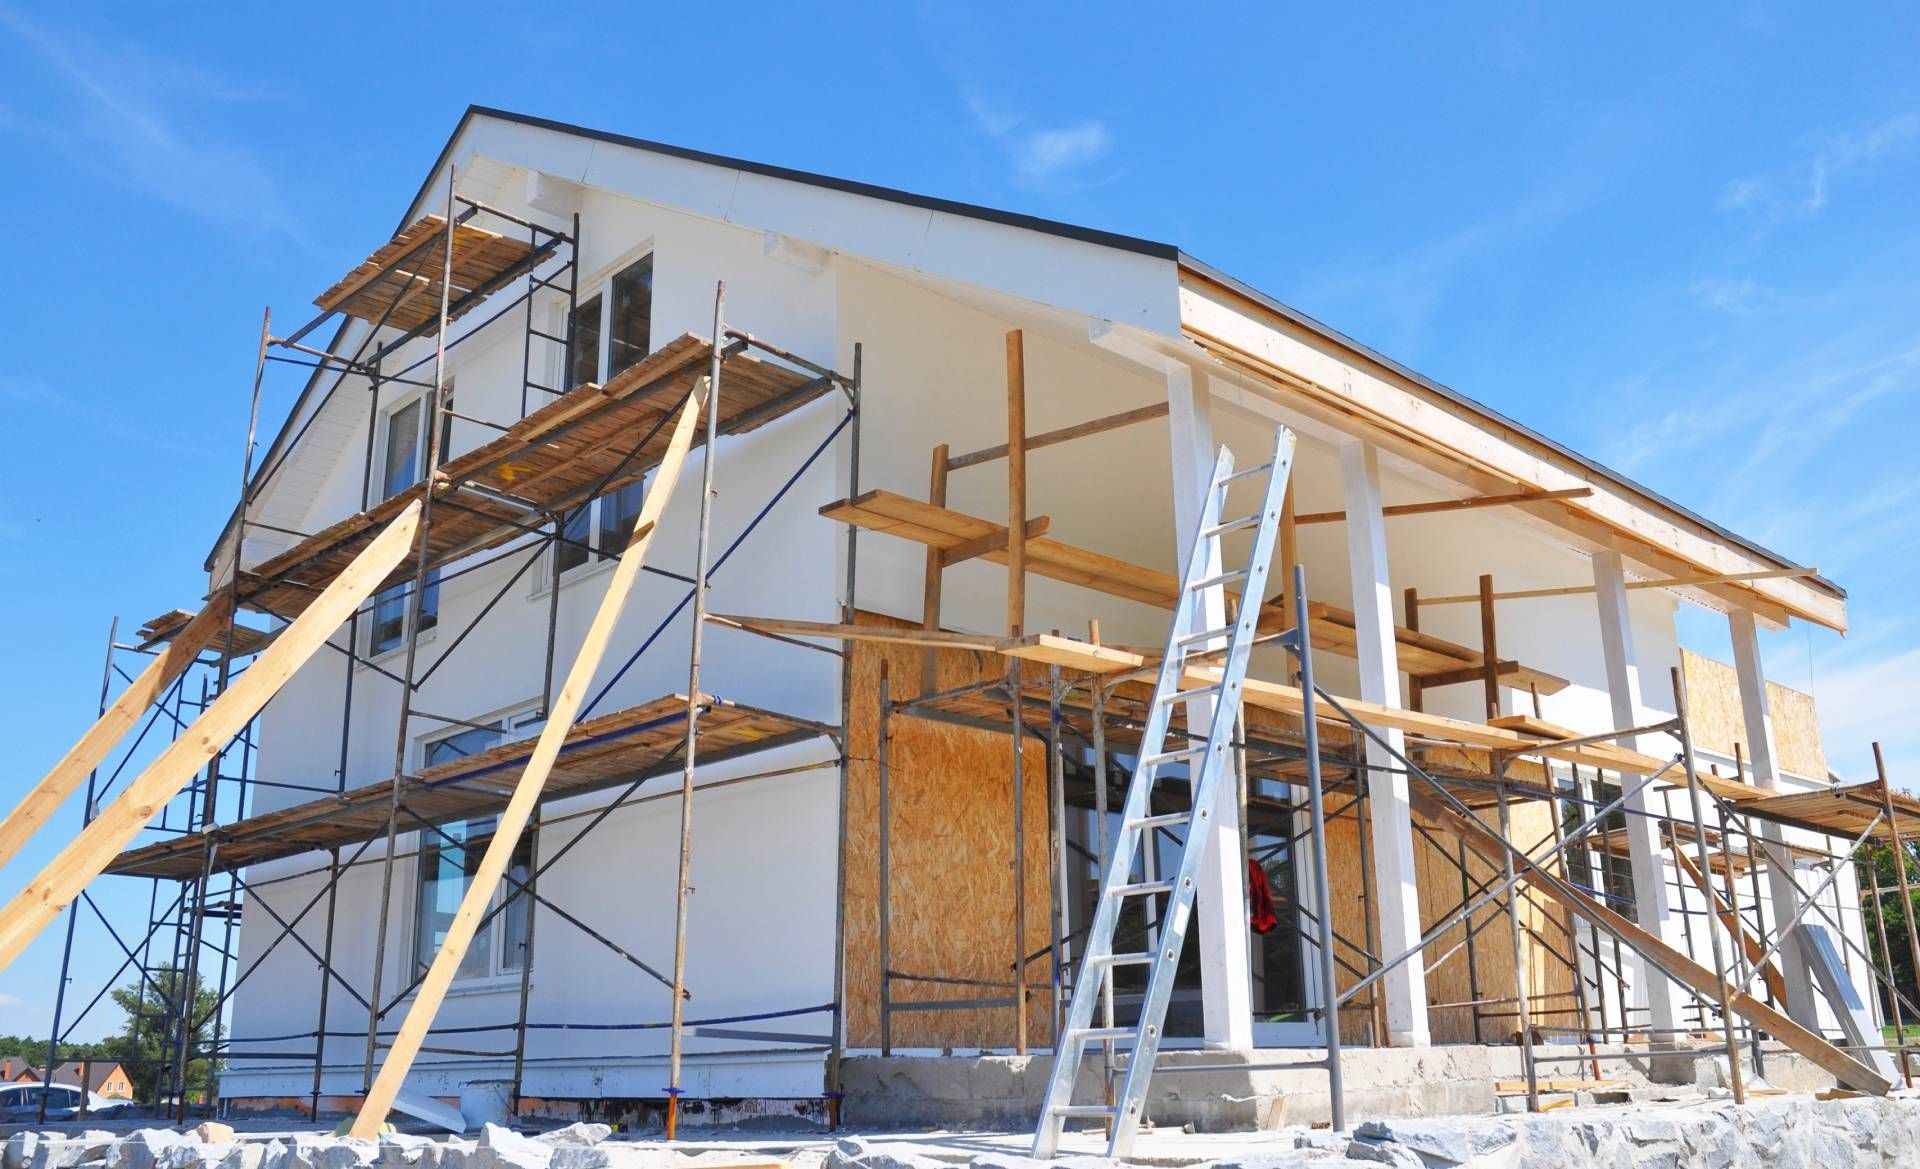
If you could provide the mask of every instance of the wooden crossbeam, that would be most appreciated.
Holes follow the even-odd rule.
[[[1579,916],[1593,922],[1625,941],[1673,980],[1713,1000],[1724,998],[1729,1008],[1843,1083],[1874,1095],[1885,1096],[1894,1085],[1886,1077],[1742,989],[1723,984],[1723,979],[1647,930],[1567,884],[1516,849],[1512,851],[1488,828],[1424,795],[1414,797],[1415,809],[1443,830],[1452,831],[1487,860],[1498,865],[1509,852],[1527,884]]]
[[[1029,451],[1167,416],[1169,407],[1164,401],[1154,404],[1026,437],[1022,446]],[[958,470],[1008,457],[1009,447],[1005,443],[949,458],[944,465],[947,470]]]
[[[352,1125],[350,1135],[369,1140],[377,1138],[475,934],[518,843],[539,802],[547,780],[581,708],[650,546],[660,517],[672,495],[689,452],[712,383],[703,377],[681,410],[664,457],[592,623],[508,803],[498,817],[494,833],[442,941]]]
[[[218,698],[0,912],[0,970],[4,970],[192,777],[262,709],[286,682],[400,563],[414,543],[422,509],[416,500],[388,525]]]
[[[1004,553],[1008,548],[1010,539],[1008,529],[1002,528],[997,531],[949,548],[937,550],[940,568],[950,567],[956,564],[995,553]],[[1050,530],[1050,516],[1028,518],[1025,527],[1026,540],[1032,540],[1044,535]]]
[[[1572,488],[1559,490],[1518,492],[1386,506],[1381,509],[1382,516],[1389,517],[1441,513],[1498,506],[1532,503],[1590,497],[1594,491],[1590,488]],[[1299,514],[1294,521],[1300,524],[1343,522],[1347,514],[1342,510]]]
[[[44,778],[29,791],[0,826],[0,868],[4,867],[120,740],[135,721],[226,626],[231,609],[229,591],[221,590],[153,659]]]
[[[1802,578],[1818,576],[1818,568],[1795,567],[1733,574],[1703,574],[1657,579],[1627,581],[1626,589],[1672,588],[1735,583],[1760,580]],[[1593,594],[1597,590],[1594,585],[1568,586],[1499,592],[1492,595],[1495,601],[1561,597]],[[1418,598],[1418,604],[1424,605],[1479,603],[1482,599],[1479,593]]]

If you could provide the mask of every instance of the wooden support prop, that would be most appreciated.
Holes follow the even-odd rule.
[[[1773,1036],[1776,1040],[1836,1077],[1843,1084],[1884,1097],[1893,1086],[1889,1079],[1745,991],[1723,983],[1719,976],[1642,927],[1571,887],[1515,849],[1511,854],[1528,884],[1574,913],[1620,937],[1673,980],[1709,998],[1725,997],[1729,1009]],[[1419,795],[1414,800],[1416,810],[1445,830],[1452,831],[1489,861],[1497,862],[1510,851],[1497,836],[1473,819],[1461,815],[1429,796]]]
[[[690,449],[710,387],[709,379],[702,377],[682,409],[658,472],[590,627],[507,806],[499,815],[493,836],[441,944],[349,1132],[360,1139],[376,1139],[484,915],[519,840],[540,799],[551,770],[584,701],[644,560],[660,517],[672,495]]]
[[[1299,563],[1297,520],[1295,513],[1295,479],[1290,473],[1284,490],[1278,540],[1279,566],[1282,585],[1278,600],[1283,621],[1290,624],[1296,607],[1294,601],[1294,566]]]
[[[925,555],[922,628],[930,632],[939,630],[943,583],[943,572],[946,562],[942,549],[928,544]],[[943,443],[934,447],[932,452],[928,501],[932,506],[944,508],[946,503],[948,474],[950,465],[948,445]],[[935,651],[930,648],[922,655],[921,694],[930,694],[936,688],[937,658]]]
[[[120,740],[135,721],[225,628],[231,611],[229,591],[221,590],[159,653],[41,781],[32,788],[0,825],[0,867],[4,867]]]
[[[1714,888],[1679,841],[1675,840],[1671,852],[1679,868],[1711,899],[1715,914],[1746,953],[1749,961],[1758,963],[1766,954],[1766,948],[1751,932],[1718,890]],[[1780,1002],[1786,1002],[1786,990],[1783,976],[1775,964],[1768,960],[1759,971],[1774,1000]]]
[[[1022,445],[1028,451],[1166,416],[1169,411],[1168,404],[1164,401],[1040,434],[1026,436]],[[946,464],[949,470],[957,470],[1008,457],[1010,449],[1006,443],[954,457]]]
[[[1405,700],[1407,709],[1418,712],[1424,710],[1424,691],[1427,685],[1449,685],[1447,678],[1436,678],[1431,681],[1426,677],[1411,672],[1408,676]],[[1409,585],[1404,591],[1404,628],[1413,633],[1419,633],[1419,605],[1417,589]],[[1508,663],[1498,663],[1498,667],[1505,667]]]
[[[1024,332],[1016,329],[1006,335],[1008,446],[1008,481],[1007,562],[1008,573],[1007,602],[1008,637],[1019,637],[1023,632],[1027,551],[1026,547],[1027,487],[1025,432]]]
[[[1493,580],[1491,574],[1483,574],[1479,579],[1480,610],[1482,643],[1482,670],[1486,716],[1489,721],[1500,717],[1500,664],[1497,649]]]
[[[1735,574],[1705,574],[1657,579],[1627,581],[1625,588],[1632,589],[1668,588],[1731,583],[1759,580],[1812,577],[1818,575],[1818,568],[1787,568]],[[1494,593],[1495,601],[1589,595],[1597,590],[1592,584]],[[1480,603],[1481,595],[1477,593],[1421,598],[1421,605]]]
[[[1594,491],[1590,488],[1573,488],[1550,491],[1520,492],[1387,506],[1380,510],[1385,517],[1440,513],[1506,505],[1532,503],[1590,497]],[[1341,522],[1347,517],[1344,510],[1302,514],[1296,517],[1296,523],[1307,524]]]
[[[19,954],[234,735],[240,731],[356,608],[386,579],[412,546],[421,515],[418,501],[409,505],[222,694],[0,912],[0,970],[5,970]]]

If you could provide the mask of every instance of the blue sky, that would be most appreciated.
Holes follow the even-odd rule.
[[[108,620],[140,620],[200,596],[200,561],[236,495],[260,308],[273,303],[284,321],[386,235],[466,104],[473,102],[1166,240],[1837,580],[1852,592],[1852,636],[1799,629],[1766,639],[1771,673],[1820,699],[1832,764],[1864,779],[1869,739],[1884,738],[1902,783],[1920,766],[1920,632],[1911,598],[1920,561],[1920,280],[1919,9],[1897,6],[1811,13],[1794,5],[1408,6],[1389,13],[1310,5],[1189,8],[1186,21],[1104,5],[876,5],[823,16],[777,5],[719,20],[712,6],[571,5],[542,21],[515,7],[330,6],[295,25],[196,6],[18,7],[0,0],[0,212],[9,226],[0,295],[0,419],[11,503],[0,519],[0,650],[12,723],[0,787],[9,803],[83,730],[95,699]],[[53,930],[0,978],[0,1030],[45,1029],[60,946]],[[77,991],[89,996],[114,960],[109,941],[83,933]],[[1725,657],[1724,622],[1707,614],[1683,626],[1694,647]],[[0,874],[8,895],[49,857],[43,843]],[[284,378],[265,406],[270,426],[286,409],[294,383]],[[91,1038],[115,1021],[97,1013],[75,1034]]]

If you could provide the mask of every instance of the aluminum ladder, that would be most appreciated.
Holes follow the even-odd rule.
[[[1270,462],[1235,473],[1231,451],[1221,446],[1193,536],[1144,731],[1061,1035],[1056,1038],[1054,1063],[1033,1146],[1034,1157],[1054,1157],[1067,1120],[1097,1117],[1109,1121],[1108,1157],[1128,1155],[1142,1112],[1195,896],[1195,882],[1212,836],[1210,817],[1231,764],[1230,747],[1295,445],[1294,433],[1281,426]],[[1122,1086],[1114,1104],[1074,1104],[1071,1095],[1088,1047],[1116,1041],[1132,1044]],[[1150,966],[1146,992],[1135,1026],[1093,1026],[1096,1004],[1108,1002],[1105,1022],[1111,1023],[1111,999],[1105,992],[1116,966]],[[1115,953],[1112,945],[1123,907],[1132,898],[1168,896],[1157,934],[1142,951]],[[1185,827],[1178,868],[1169,879],[1134,880],[1135,863],[1161,828]],[[1175,706],[1212,699],[1211,721],[1203,738],[1189,733],[1187,745],[1166,750],[1166,732]],[[1185,763],[1192,783],[1189,811],[1154,815],[1151,798],[1157,783],[1183,777],[1167,765]],[[1205,628],[1201,598],[1208,589],[1237,584],[1242,599],[1235,620],[1219,628]],[[1221,520],[1230,485],[1265,474],[1267,481],[1259,508],[1237,519]],[[1246,568],[1221,571],[1220,537],[1251,528],[1255,534]],[[1198,685],[1187,687],[1189,655],[1212,655],[1224,637],[1225,660]]]

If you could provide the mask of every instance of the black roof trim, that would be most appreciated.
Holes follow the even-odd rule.
[[[716,154],[492,107],[470,105],[449,141],[447,150],[474,117],[483,116],[701,163],[998,224],[1175,262],[1181,253],[1174,245],[1014,212]],[[446,149],[429,174],[429,183],[446,159]]]
[[[1424,375],[1183,251],[1178,256],[1178,264],[1279,314],[1295,324],[1388,369],[1399,376],[1555,450],[1600,477],[1611,480],[1699,524],[1719,536],[1786,568],[1804,567],[1728,529],[1686,507],[1458,391]],[[1823,576],[1806,577],[1844,600],[1847,591]]]

